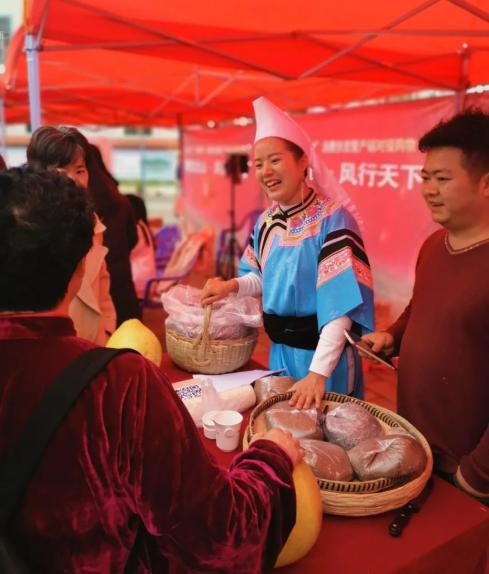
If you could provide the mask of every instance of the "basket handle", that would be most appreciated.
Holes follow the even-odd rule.
[[[197,366],[208,366],[211,360],[206,358],[208,351],[210,338],[209,335],[209,328],[211,313],[211,305],[206,305],[204,311],[204,316],[203,327],[202,331],[196,339],[192,345],[193,349],[197,349],[197,356],[192,362]]]

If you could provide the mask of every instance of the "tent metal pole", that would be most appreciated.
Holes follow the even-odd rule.
[[[7,147],[6,146],[6,135],[5,112],[5,99],[2,97],[0,97],[0,155],[6,160]]]
[[[31,34],[26,34],[25,41],[25,45],[27,62],[30,117],[31,130],[33,131],[41,125],[41,110],[40,87],[39,64],[39,47],[38,38]]]
[[[457,114],[462,112],[464,110],[465,102],[465,96],[466,94],[465,89],[461,89],[456,91],[455,96],[455,111]]]
[[[459,113],[463,111],[465,106],[466,92],[469,82],[469,72],[470,50],[468,44],[463,44],[460,50],[461,62],[460,87],[456,92],[455,99],[456,97],[455,103],[456,113]]]
[[[141,194],[143,201],[146,201],[147,195],[147,166],[146,143],[146,136],[142,133],[139,145],[140,157],[140,188]]]
[[[184,127],[182,115],[183,114],[179,113],[177,115],[178,145],[178,177],[180,189],[179,190],[179,194],[182,196],[184,193],[183,177],[184,171]]]

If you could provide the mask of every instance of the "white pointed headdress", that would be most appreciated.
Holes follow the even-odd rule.
[[[261,97],[253,101],[256,124],[255,143],[267,137],[278,137],[292,142],[300,147],[307,155],[312,173],[312,181],[317,192],[330,197],[351,208],[352,204],[349,197],[323,162],[316,151],[310,138],[303,128],[288,114],[276,106],[265,97]]]

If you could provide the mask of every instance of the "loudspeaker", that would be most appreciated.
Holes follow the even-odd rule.
[[[228,177],[230,177],[233,183],[241,183],[241,175],[244,173],[248,173],[248,154],[230,154],[227,159],[225,163],[225,172]]]

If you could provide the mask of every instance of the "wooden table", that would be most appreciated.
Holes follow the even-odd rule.
[[[399,539],[389,536],[388,527],[397,512],[393,511],[379,515],[367,517],[344,517],[324,515],[323,524],[318,541],[308,555],[298,562],[277,571],[286,574],[489,574],[489,509],[435,476],[432,491],[420,512],[414,515]],[[172,382],[190,378],[189,374],[178,369],[165,356],[162,368]],[[236,453],[224,453],[217,449],[214,441],[205,438],[201,432],[203,444],[224,465],[228,465]],[[263,368],[259,365],[249,364],[246,368]],[[246,424],[250,412],[244,414]]]

